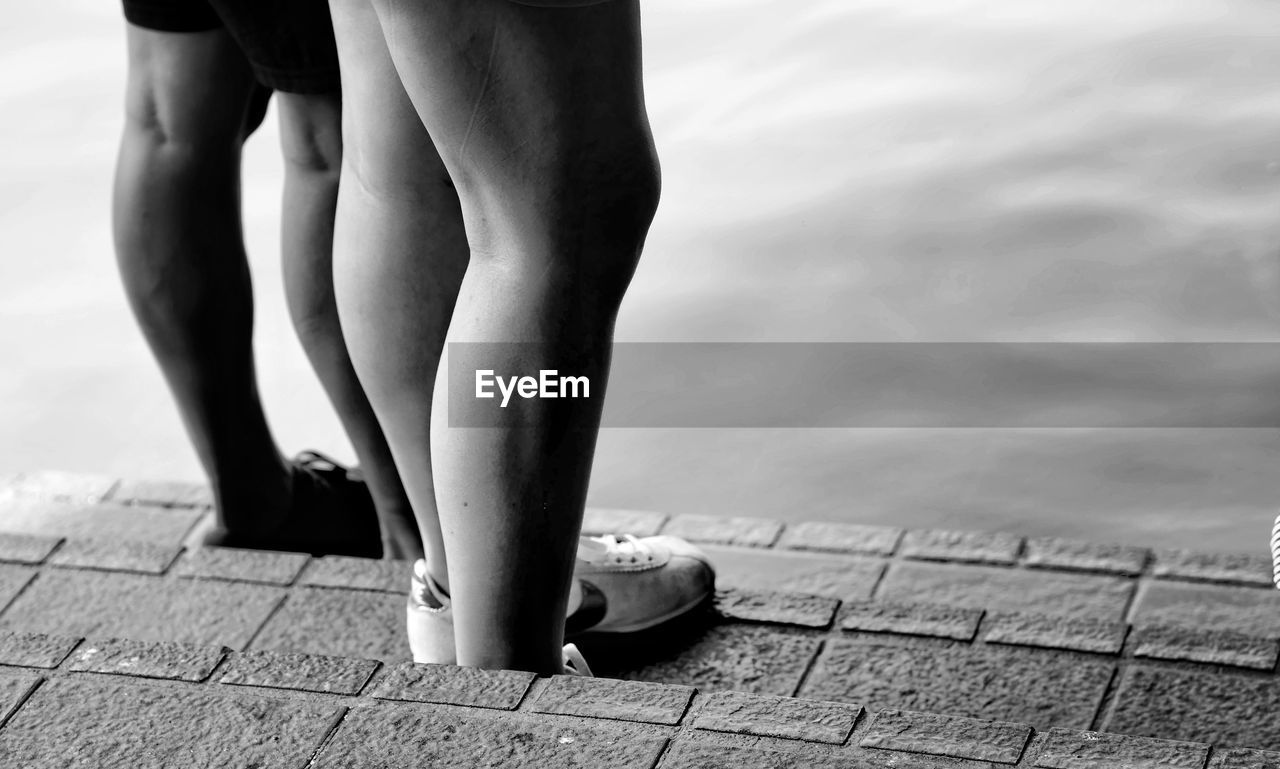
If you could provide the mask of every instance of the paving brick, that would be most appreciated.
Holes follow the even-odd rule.
[[[717,591],[715,598],[715,609],[724,617],[737,620],[801,626],[801,627],[824,628],[831,626],[838,603],[837,599],[800,593],[787,593],[771,591],[730,589]]]
[[[1053,729],[1047,736],[1034,765],[1046,769],[1111,769],[1121,766],[1131,769],[1202,769],[1208,757],[1209,745],[1096,732]]]
[[[567,724],[548,718],[502,714],[498,717],[483,711],[452,712],[441,708],[385,704],[375,708],[356,708],[347,716],[313,764],[316,769],[371,769],[375,767],[432,767],[436,769],[473,769],[477,767],[554,767],[558,769],[651,769],[656,763],[666,741],[640,725],[601,721]]]
[[[537,712],[672,725],[679,723],[695,692],[692,687],[644,682],[570,676],[555,676],[533,702],[530,710]]]
[[[892,564],[877,593],[877,599],[888,602],[927,603],[1002,612],[1040,613],[1086,617],[1098,620],[1122,620],[1133,589],[1132,581],[1124,578],[1096,575],[1056,573],[985,566],[929,563],[900,562]]]
[[[1082,618],[1016,613],[990,614],[983,623],[982,638],[988,643],[1071,650],[1113,655],[1121,653],[1128,631],[1128,624],[1121,622],[1099,621]]]
[[[107,475],[74,473],[57,471],[36,471],[23,473],[9,483],[4,490],[9,494],[15,496],[48,500],[65,501],[81,504],[94,504],[106,498],[118,482],[117,478]]]
[[[1167,625],[1212,630],[1227,628],[1237,632],[1261,636],[1280,636],[1280,591],[1273,589],[1230,587],[1215,585],[1201,585],[1164,581],[1147,583],[1140,592],[1131,615],[1133,625]]]
[[[1151,658],[1200,662],[1263,670],[1272,670],[1280,657],[1280,640],[1224,631],[1211,631],[1168,626],[1146,626],[1135,629],[1135,656]]]
[[[38,564],[43,562],[57,547],[62,540],[60,536],[38,535],[4,532],[0,532],[0,561],[30,564]]]
[[[155,480],[135,480],[125,479],[115,486],[108,501],[128,505],[140,504],[161,507],[198,508],[211,508],[214,504],[212,492],[209,486],[201,483]]]
[[[159,545],[154,543],[77,538],[68,540],[49,560],[50,564],[57,566],[153,574],[163,574],[181,553],[181,547],[173,545]]]
[[[199,682],[206,680],[223,657],[226,650],[220,646],[167,642],[146,642],[129,639],[88,640],[72,657],[68,667],[72,670]]]
[[[372,590],[407,595],[412,572],[412,561],[380,560],[340,556],[326,556],[312,559],[299,580],[299,584],[321,587]]]
[[[1025,724],[966,718],[898,710],[884,710],[877,714],[859,743],[864,747],[869,747],[1012,764],[1019,761],[1032,732],[1031,727]]]
[[[168,509],[150,506],[107,504],[69,504],[30,498],[20,498],[0,503],[0,530],[14,532],[75,538],[106,538],[126,541],[149,542],[165,545],[178,545],[204,512],[197,510]]]
[[[1027,566],[1061,569],[1103,572],[1124,575],[1135,575],[1140,574],[1151,556],[1150,551],[1145,548],[1115,544],[1106,544],[1052,537],[1028,538],[1026,545],[1024,562]]]
[[[976,647],[929,640],[867,636],[829,640],[801,691],[801,696],[828,700],[858,702],[873,710],[892,708],[1031,723],[1038,728],[1053,726],[1089,727],[1112,675],[1112,664],[1104,660],[1095,661],[1042,651],[1003,647]]]
[[[630,655],[620,664],[588,652],[588,659],[597,675],[693,686],[704,692],[731,690],[786,696],[793,693],[819,646],[819,638],[784,628],[734,624],[711,628],[695,639],[681,638],[660,649],[644,649]]]
[[[964,609],[926,604],[901,604],[874,602],[847,603],[842,609],[840,625],[843,630],[939,637],[969,642],[974,638],[984,613],[981,609]]]
[[[222,684],[264,687],[354,695],[359,693],[372,676],[379,665],[377,661],[331,656],[267,651],[250,651],[237,654],[231,658],[220,680]]]
[[[1243,746],[1274,751],[1280,750],[1280,680],[1206,670],[1168,670],[1139,665],[1128,669],[1119,685],[1113,712],[1103,727],[1113,732],[1200,742],[1225,746]]]
[[[50,669],[55,668],[65,660],[81,639],[77,637],[20,632],[0,632],[0,665],[7,665]]]
[[[962,769],[953,763],[941,764],[938,760],[904,754],[894,755],[891,764],[885,762],[883,756],[871,758],[864,755],[836,752],[816,746],[800,744],[786,751],[740,746],[727,746],[708,741],[677,740],[664,759],[661,769],[877,769],[888,766],[899,769]],[[969,764],[964,769],[988,768],[989,764]]]
[[[788,525],[777,545],[781,548],[852,554],[892,555],[903,535],[903,529],[895,527],[819,522],[802,522]]]
[[[0,733],[0,766],[27,769],[125,767],[132,769],[204,768],[249,769],[256,767],[302,769],[341,716],[341,708],[300,701],[222,694],[205,688],[147,685],[124,679],[67,678],[49,681],[42,685]]]
[[[629,534],[640,537],[657,535],[670,516],[658,512],[590,507],[586,509],[582,530],[584,534],[591,535],[611,534],[616,535]]]
[[[712,695],[697,714],[693,724],[697,729],[836,744],[844,744],[863,709],[858,705],[752,694],[741,692],[720,692]]]
[[[532,673],[507,670],[490,670],[450,665],[423,665],[411,663],[402,663],[390,669],[373,692],[373,696],[380,699],[468,706],[507,710],[514,710],[523,698],[535,677]]]
[[[173,641],[243,648],[280,601],[284,591],[265,586],[207,581],[179,580],[106,572],[90,573],[71,570],[47,570],[0,617],[0,628],[95,638],[118,637],[149,641]]]
[[[31,675],[16,675],[0,672],[0,725],[4,724],[6,720],[23,701],[28,694],[40,681],[38,677]],[[0,762],[4,756],[0,753]]]
[[[15,599],[28,584],[36,574],[36,570],[31,567],[0,564],[0,612]]]
[[[880,559],[814,555],[807,553],[770,550],[750,550],[705,546],[704,550],[717,569],[716,582],[719,587],[728,587],[808,593],[851,601],[862,601],[870,598],[885,569],[885,562]]]
[[[1245,749],[1215,749],[1207,769],[1280,769],[1280,752],[1264,751]]]
[[[771,519],[698,515],[678,515],[671,518],[664,527],[662,533],[684,538],[692,542],[755,547],[769,547],[776,541],[782,530],[782,523]]]
[[[362,591],[339,590],[323,588],[304,588],[293,590],[278,612],[273,615],[254,642],[254,649],[291,651],[397,662],[410,659],[405,629],[405,596]]]
[[[907,532],[902,542],[901,553],[904,557],[933,560],[1010,564],[1016,561],[1022,546],[1022,538],[1011,534],[982,532],[935,530],[913,530]]]
[[[309,560],[309,556],[303,554],[207,546],[187,551],[179,562],[176,571],[181,577],[208,578],[282,585],[292,584]]]
[[[1174,549],[1156,550],[1153,572],[1156,576],[1236,583],[1272,588],[1272,564],[1270,558],[1261,554],[1230,554],[1208,553]]]

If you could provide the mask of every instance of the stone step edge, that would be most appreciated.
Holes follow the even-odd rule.
[[[1223,666],[1272,673],[1280,662],[1280,634],[1264,635],[1150,623],[1093,620],[1086,618],[876,600],[852,601],[805,593],[732,587],[718,589],[712,607],[727,621],[794,627],[820,632],[890,634],[1094,654]],[[139,574],[156,577],[228,580],[293,588],[327,588],[405,594],[409,562],[331,556],[316,558],[304,554],[208,547],[198,548],[123,540],[0,532],[0,564]]]
[[[1195,581],[1254,587],[1273,587],[1273,569],[1268,548],[1270,532],[1260,528],[1256,553],[1215,553],[1173,548],[1154,548],[1053,537],[1029,537],[1005,532],[959,531],[811,521],[788,523],[777,519],[666,513],[590,506],[584,519],[585,534],[676,535],[697,543],[756,549],[949,562]],[[121,479],[110,476],[44,471],[0,477],[0,500],[24,498],[74,504],[110,504],[209,510],[212,504],[208,486],[196,483]]]
[[[533,717],[559,716],[640,724],[672,739],[695,732],[760,738],[743,744],[742,749],[801,750],[817,747],[833,755],[869,750],[991,762],[1012,766],[1114,766],[1159,756],[1161,766],[1190,769],[1263,769],[1280,761],[1280,753],[1120,734],[1052,728],[1040,731],[1027,724],[891,709],[872,712],[859,705],[737,692],[704,693],[691,686],[568,676],[539,677],[519,671],[491,671],[445,665],[385,664],[374,660],[272,651],[235,651],[216,646],[120,639],[95,639],[17,632],[0,633],[0,673],[35,672],[28,691],[8,712],[0,712],[0,728],[47,678],[104,674],[173,682],[231,692],[316,697],[343,704],[397,702],[439,707],[515,712]]]

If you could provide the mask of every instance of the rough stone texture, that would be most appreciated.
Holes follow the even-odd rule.
[[[1119,687],[1113,712],[1103,727],[1112,732],[1202,742],[1218,745],[1280,750],[1280,679],[1221,673],[1212,670],[1182,671],[1135,666],[1126,671]]]
[[[159,545],[153,543],[80,538],[67,540],[49,560],[50,564],[59,566],[154,574],[163,574],[181,553],[181,547],[173,545]]]
[[[837,599],[807,594],[735,589],[718,590],[715,597],[715,608],[722,616],[737,620],[792,625],[815,628],[826,628],[831,625],[838,603]]]
[[[1246,749],[1216,749],[1208,765],[1208,769],[1280,769],[1280,752],[1263,751]]]
[[[1270,558],[1262,554],[1222,554],[1173,549],[1156,550],[1153,572],[1156,576],[1218,581],[1272,587],[1272,564]]]
[[[530,709],[539,712],[671,725],[679,723],[694,694],[692,687],[599,678],[588,678],[573,676],[555,676],[534,701]]]
[[[896,769],[985,769],[989,764],[968,764],[942,763],[943,759],[935,759],[907,754],[893,754],[889,764],[884,754],[869,756],[864,753],[848,753],[799,744],[787,751],[723,745],[714,742],[677,740],[662,762],[661,769],[881,769],[886,766]]]
[[[35,569],[23,566],[0,564],[0,612],[16,598],[32,579],[36,573]]]
[[[979,609],[962,609],[926,604],[895,604],[875,602],[862,602],[845,605],[842,610],[840,626],[843,630],[939,637],[969,642],[975,636],[984,612]]]
[[[594,655],[588,657],[597,675],[694,686],[704,692],[734,690],[783,696],[791,696],[819,646],[818,638],[785,629],[750,625],[730,625],[711,628],[697,639],[682,639],[676,649],[662,649],[655,660],[636,667],[615,667],[602,660],[599,666]]]
[[[778,543],[781,548],[827,552],[858,554],[892,555],[903,535],[902,528],[851,524],[819,522],[802,522],[789,525]]]
[[[0,665],[7,665],[51,669],[61,664],[75,647],[81,639],[77,637],[18,632],[19,633],[0,633]]]
[[[783,523],[770,519],[739,517],[723,517],[703,515],[678,515],[671,518],[663,528],[662,533],[684,538],[692,542],[755,547],[769,547],[776,541],[782,530]]]
[[[40,679],[31,675],[16,675],[0,672],[0,725],[4,724],[6,719],[23,700]],[[0,754],[0,764],[4,761],[3,754]]]
[[[892,564],[877,593],[877,599],[892,602],[919,602],[1004,612],[1043,613],[1086,617],[1099,620],[1121,620],[1133,589],[1130,579],[1097,575],[1054,573],[1035,570],[1021,570],[987,566],[900,562]]]
[[[1228,628],[1236,632],[1268,637],[1280,636],[1280,591],[1273,589],[1230,587],[1214,585],[1196,585],[1176,582],[1156,581],[1144,586],[1131,613],[1131,622],[1136,625],[1167,625],[1214,630]]]
[[[407,595],[412,572],[412,561],[379,560],[341,556],[327,556],[312,559],[299,580],[299,584],[321,587],[372,590]]]
[[[1263,670],[1272,670],[1280,657],[1280,642],[1273,638],[1266,638],[1230,632],[1199,630],[1168,626],[1146,626],[1135,629],[1135,656],[1152,658],[1200,662]]]
[[[1060,617],[1031,614],[1006,613],[989,615],[983,623],[983,641],[992,643],[1072,650],[1105,654],[1120,654],[1128,632],[1128,624],[1121,622],[1098,621],[1075,617]]]
[[[739,692],[723,692],[712,695],[700,710],[693,723],[696,729],[784,738],[841,745],[848,737],[863,709],[858,705],[758,695]]]
[[[43,562],[54,550],[62,540],[59,536],[39,535],[4,532],[0,532],[0,561],[30,564],[38,564]]]
[[[0,628],[88,637],[119,637],[150,641],[169,641],[223,645],[236,649],[243,648],[279,602],[284,591],[264,586],[207,581],[179,580],[106,572],[85,572],[73,570],[47,570],[0,617]]]
[[[305,554],[215,547],[202,547],[185,553],[176,570],[180,576],[196,578],[207,578],[288,585],[293,582],[310,558]]]
[[[1022,546],[1022,538],[1011,534],[999,533],[934,530],[915,530],[907,532],[902,542],[901,553],[904,557],[920,559],[1010,564],[1015,563]]]
[[[410,659],[405,629],[405,594],[396,595],[322,588],[294,589],[254,641],[254,649],[281,650],[398,662]]]
[[[629,534],[639,537],[654,536],[660,531],[669,518],[667,514],[645,511],[590,507],[586,509],[582,530],[584,534],[591,535],[612,534],[616,535]]]
[[[303,769],[343,712],[339,708],[298,701],[218,694],[206,688],[174,688],[105,679],[72,678],[45,682],[0,732],[0,767],[18,769],[129,767],[133,769],[254,769],[258,768]]]
[[[705,546],[704,550],[716,567],[716,582],[718,586],[806,593],[851,601],[862,601],[870,598],[885,569],[885,562],[879,559],[827,556],[772,550],[750,550]]]
[[[934,641],[867,636],[829,641],[804,686],[801,696],[861,703],[871,710],[894,708],[1032,723],[1036,727],[1062,726],[1084,728],[1090,725],[1112,674],[1111,663],[1031,650],[995,647],[974,647]]]
[[[1027,566],[1113,573],[1123,575],[1136,575],[1141,573],[1150,557],[1150,551],[1145,548],[1115,544],[1106,544],[1052,537],[1029,538],[1026,542],[1024,562]]]
[[[1053,729],[1046,738],[1034,765],[1046,769],[1114,769],[1119,766],[1128,769],[1202,769],[1208,757],[1208,745],[1096,732]]]
[[[448,665],[422,665],[411,663],[402,663],[389,670],[372,694],[379,699],[469,706],[513,711],[519,704],[535,677],[533,673],[505,670],[494,670]]]
[[[150,542],[165,545],[178,545],[203,513],[199,510],[168,509],[150,506],[109,504],[105,503],[93,505],[60,503],[31,498],[18,498],[10,501],[0,501],[0,530],[15,532],[76,538],[107,538],[116,540]]]
[[[164,507],[195,508],[211,508],[214,503],[211,490],[208,485],[199,483],[155,480],[131,480],[127,479],[120,482],[111,493],[108,501],[129,505],[137,504]]]
[[[1017,764],[1032,733],[1031,727],[1025,724],[964,718],[899,710],[886,710],[878,713],[860,742],[861,746],[1012,764]]]
[[[266,651],[249,651],[233,656],[220,679],[222,684],[277,688],[354,695],[359,693],[379,666],[377,661],[340,657]]]
[[[79,504],[94,504],[108,497],[118,482],[116,478],[105,475],[72,473],[59,471],[36,471],[23,473],[9,483],[4,490],[5,495],[71,502]]]
[[[376,708],[356,708],[346,718],[316,760],[315,769],[363,769],[375,767],[432,767],[436,769],[474,769],[478,767],[539,767],[562,769],[652,769],[666,741],[636,725],[595,721],[569,724],[543,717],[513,716],[494,717],[482,711],[460,713],[418,706],[384,705]]]
[[[72,657],[68,668],[72,670],[199,682],[207,679],[227,651],[221,646],[200,646],[192,644],[167,642],[144,642],[126,639],[106,639],[98,641],[87,641]]]

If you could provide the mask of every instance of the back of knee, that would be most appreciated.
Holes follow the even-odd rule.
[[[278,97],[280,116],[282,154],[286,162],[293,170],[310,173],[337,174],[342,162],[341,114],[340,97],[336,94],[291,94],[281,93]]]

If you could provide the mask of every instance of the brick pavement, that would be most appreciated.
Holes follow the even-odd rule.
[[[1269,589],[1266,556],[1228,556],[970,532],[906,531],[881,527],[674,516],[632,511],[592,510],[588,530],[677,533],[705,542],[721,572],[715,604],[675,625],[619,643],[587,638],[580,644],[601,679],[589,680],[407,664],[402,636],[404,563],[182,547],[183,536],[207,510],[208,494],[197,486],[40,474],[13,479],[0,497],[0,766],[387,766],[418,762],[433,766],[842,767],[1194,767],[1279,767],[1280,733],[1280,592]]]

